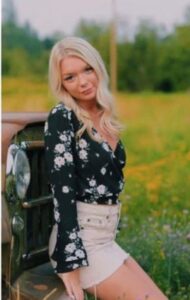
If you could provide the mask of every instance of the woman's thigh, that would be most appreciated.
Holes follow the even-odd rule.
[[[92,287],[86,290],[92,294],[96,293],[97,298],[103,300],[146,300],[144,299],[151,300],[164,300],[168,299],[160,290],[150,278],[132,257],[129,257],[121,267],[119,267],[117,271],[106,279],[96,286],[96,288]]]

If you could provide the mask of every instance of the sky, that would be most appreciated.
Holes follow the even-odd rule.
[[[16,9],[19,23],[22,24],[29,21],[32,26],[39,34],[42,37],[48,36],[57,31],[63,32],[67,35],[72,34],[72,33],[78,22],[81,18],[89,20],[104,21],[110,21],[112,14],[111,3],[115,2],[117,17],[120,22],[124,21],[130,29],[135,28],[140,18],[149,18],[158,24],[163,24],[169,30],[172,28],[173,24],[182,22],[184,18],[185,8],[190,4],[190,0],[27,0],[12,0]]]

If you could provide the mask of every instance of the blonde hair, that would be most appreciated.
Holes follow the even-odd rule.
[[[50,56],[49,65],[49,81],[51,89],[53,93],[56,98],[74,111],[78,119],[83,122],[83,126],[76,132],[76,137],[80,138],[84,131],[86,130],[92,139],[101,142],[102,140],[100,136],[92,134],[93,123],[88,112],[77,104],[77,102],[64,88],[62,82],[61,71],[60,66],[62,61],[64,57],[70,56],[74,56],[80,58],[90,65],[94,70],[98,78],[97,99],[97,105],[102,111],[100,122],[100,128],[103,129],[117,137],[119,136],[119,133],[122,128],[121,124],[117,120],[113,98],[108,88],[109,78],[105,66],[101,57],[97,50],[85,40],[80,38],[74,37],[68,37],[56,43],[52,49]]]

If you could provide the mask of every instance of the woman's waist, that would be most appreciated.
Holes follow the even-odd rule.
[[[76,203],[77,207],[77,212],[78,214],[83,213],[87,215],[91,215],[104,216],[108,217],[109,216],[116,215],[120,214],[121,207],[121,203],[119,202],[116,204],[109,205],[107,204],[94,204],[93,202],[91,203],[86,203],[82,201],[78,200]]]
[[[89,204],[107,205],[111,206],[116,204],[120,203],[120,200],[118,199],[119,193],[115,194],[113,193],[110,195],[98,195],[98,194],[94,192],[94,193],[83,192],[83,195],[77,194],[76,197],[77,201],[78,201]]]

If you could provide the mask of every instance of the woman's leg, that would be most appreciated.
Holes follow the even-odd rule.
[[[166,300],[168,299],[160,290],[143,270],[132,257],[129,257],[121,267],[113,274],[96,286],[96,289],[94,286],[86,290],[92,294],[96,293],[97,298],[103,300]]]

